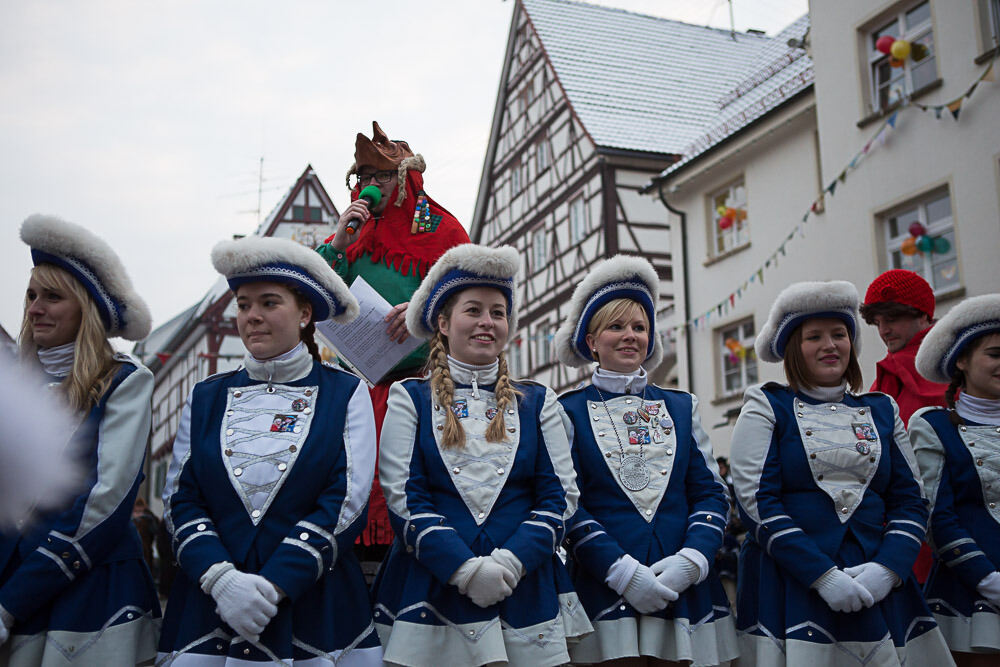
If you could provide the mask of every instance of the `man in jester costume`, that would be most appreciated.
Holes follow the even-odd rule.
[[[387,334],[400,344],[408,337],[405,320],[408,303],[429,269],[446,250],[470,241],[468,234],[456,218],[425,193],[422,173],[426,167],[423,156],[413,153],[406,141],[389,139],[374,120],[372,139],[358,132],[355,147],[355,161],[346,174],[352,202],[341,214],[337,231],[316,249],[349,286],[359,275],[393,306],[386,318]],[[360,538],[362,561],[381,561],[393,539],[377,469],[368,512],[368,523]],[[400,361],[385,378],[371,389],[377,432],[381,433],[389,387],[398,380],[419,375],[429,353],[425,343]],[[381,192],[381,199],[372,206],[359,198],[359,193],[368,185],[375,185]],[[347,222],[358,218],[364,223],[353,234],[348,231]]]

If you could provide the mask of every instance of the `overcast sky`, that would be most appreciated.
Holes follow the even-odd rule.
[[[86,0],[59,2],[3,0],[0,4],[0,250],[0,324],[16,337],[30,263],[29,251],[17,237],[21,221],[34,212],[50,213],[87,226],[110,242],[121,257],[159,325],[200,299],[216,277],[209,261],[209,249],[218,240],[256,229],[258,168],[263,155],[264,190],[260,215],[265,216],[310,162],[340,210],[349,202],[342,178],[353,157],[353,138],[376,118],[391,137],[404,139],[427,159],[426,189],[468,226],[475,202],[514,2],[497,0],[267,1],[202,1]],[[730,27],[727,0],[598,0],[602,4],[704,25]],[[736,29],[758,28],[773,34],[807,11],[807,0],[732,0]]]

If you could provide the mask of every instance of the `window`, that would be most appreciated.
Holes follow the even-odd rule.
[[[318,222],[322,220],[322,207],[307,207],[299,205],[293,205],[292,219]]]
[[[571,244],[576,244],[582,241],[586,235],[587,230],[586,209],[583,194],[570,201],[569,208],[570,238]]]
[[[888,268],[899,268],[915,271],[926,279],[937,293],[946,292],[960,285],[957,257],[954,242],[954,232],[949,193],[945,191],[937,191],[883,217],[888,258]]]
[[[982,51],[987,52],[1000,46],[1000,0],[978,0],[982,45]]]
[[[721,329],[718,333],[717,343],[721,356],[721,395],[726,396],[739,394],[749,386],[757,382],[757,364],[754,348],[755,331],[752,318],[729,327]]]
[[[540,324],[536,331],[536,368],[547,365],[551,362],[551,333],[549,324]]]
[[[544,227],[539,227],[533,234],[531,243],[532,271],[536,272],[542,269],[548,260],[547,235]]]
[[[540,174],[546,169],[547,169],[551,161],[550,146],[545,136],[542,136],[536,145],[536,159],[537,173]]]
[[[511,174],[511,198],[515,197],[521,192],[521,171],[522,167],[520,157],[515,159],[510,168]]]
[[[710,197],[711,219],[712,223],[710,233],[711,239],[711,255],[719,255],[749,242],[749,222],[747,216],[747,197],[744,183],[742,179],[717,192]]]
[[[936,61],[929,1],[925,1],[899,14],[869,34],[867,46],[869,57],[872,87],[872,111],[881,111],[901,101],[904,97],[937,80]],[[907,40],[911,45],[910,55],[900,62],[876,49],[877,40],[885,36]]]
[[[508,373],[510,377],[519,378],[522,376],[521,365],[521,350],[519,342],[516,338],[508,347],[506,351],[506,358],[508,365]]]

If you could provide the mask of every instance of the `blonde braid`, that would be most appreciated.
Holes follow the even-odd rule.
[[[447,351],[443,337],[440,332],[436,332],[431,342],[429,360],[431,368],[431,386],[432,392],[438,403],[445,412],[445,424],[441,441],[445,449],[464,447],[465,441],[464,429],[452,409],[454,394],[454,383],[451,377],[447,357]]]
[[[498,374],[495,389],[495,394],[497,402],[497,411],[486,430],[486,439],[490,442],[503,442],[506,438],[506,426],[504,416],[505,411],[515,404],[517,396],[522,394],[514,388],[509,375],[505,355],[502,351],[498,357]]]

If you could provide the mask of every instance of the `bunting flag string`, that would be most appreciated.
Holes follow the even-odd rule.
[[[660,335],[674,339],[689,326],[695,331],[708,324],[712,316],[721,317],[736,305],[750,285],[757,283],[763,285],[765,269],[770,270],[778,265],[778,257],[787,255],[787,245],[797,237],[804,238],[806,225],[810,218],[823,210],[826,195],[834,196],[839,185],[846,182],[848,174],[858,169],[867,157],[878,148],[885,146],[900,120],[900,112],[911,106],[927,111],[933,111],[938,119],[946,108],[957,122],[965,100],[969,99],[981,81],[994,81],[993,69],[995,57],[963,94],[951,101],[938,105],[925,105],[914,102],[907,97],[879,126],[871,137],[810,205],[801,218],[782,241],[746,279],[723,299],[685,322],[665,329]]]

